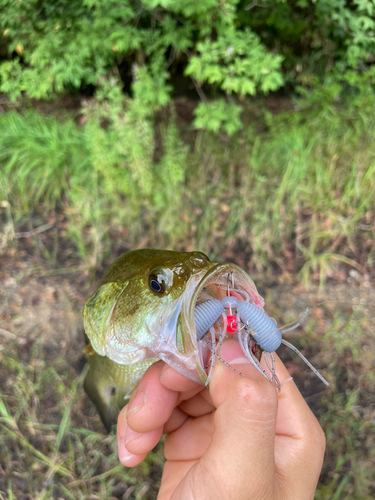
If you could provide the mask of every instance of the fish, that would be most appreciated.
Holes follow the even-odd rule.
[[[229,284],[235,281],[237,291],[258,307],[263,308],[265,302],[259,294],[254,283],[245,271],[235,264],[211,262],[205,254],[198,251],[186,252],[152,249],[139,249],[122,254],[106,271],[97,289],[87,301],[83,310],[83,321],[87,345],[84,351],[87,356],[89,366],[83,388],[96,407],[105,428],[110,431],[113,422],[113,407],[116,414],[124,405],[148,368],[156,361],[162,360],[180,373],[199,384],[206,385],[209,378],[207,370],[209,358],[213,359],[217,353],[212,346],[218,336],[220,344],[223,339],[223,325],[228,326],[224,320],[210,327],[212,344],[205,338],[197,338],[194,312],[197,306],[211,299],[222,300],[229,292]]]

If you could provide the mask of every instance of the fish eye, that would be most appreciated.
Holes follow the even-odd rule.
[[[153,274],[149,276],[149,286],[152,291],[160,294],[165,292],[165,281],[159,276],[153,275]]]

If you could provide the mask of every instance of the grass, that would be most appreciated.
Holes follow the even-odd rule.
[[[8,493],[8,498],[32,498],[36,500],[55,498],[70,498],[74,499],[93,498],[109,499],[128,491],[132,498],[154,498],[159,480],[157,474],[162,463],[160,452],[152,453],[141,467],[134,470],[126,470],[117,460],[115,436],[105,436],[96,418],[88,418],[83,415],[84,405],[89,406],[83,396],[82,381],[84,374],[79,375],[63,357],[55,357],[52,364],[42,344],[38,341],[27,355],[23,355],[26,350],[15,343],[8,346],[3,354],[1,373],[6,379],[0,394],[0,437],[1,461],[4,474],[0,480],[0,491]]]
[[[359,111],[355,108],[288,111],[275,116],[254,105],[244,112],[246,128],[234,138],[193,131],[173,113],[161,116],[153,132],[148,122],[128,123],[121,114],[107,112],[105,126],[100,106],[84,110],[84,125],[77,126],[72,118],[58,119],[29,111],[21,115],[13,111],[0,115],[0,183],[4,229],[0,243],[4,247],[15,243],[15,234],[43,224],[45,220],[36,214],[59,212],[66,222],[62,238],[57,234],[49,258],[57,257],[57,250],[64,242],[75,247],[75,253],[88,268],[96,268],[122,244],[122,248],[149,245],[165,248],[199,248],[214,258],[242,249],[251,261],[251,269],[266,270],[301,271],[300,277],[307,283],[313,275],[320,277],[321,284],[335,273],[338,260],[363,272],[374,265],[375,173],[374,119],[371,109]]]
[[[311,299],[317,304],[312,313],[303,326],[303,330],[294,332],[290,341],[305,353],[310,361],[328,378],[330,386],[326,391],[308,371],[294,377],[302,393],[323,427],[327,441],[327,448],[325,460],[315,499],[322,500],[342,499],[347,500],[363,499],[370,500],[375,495],[375,485],[372,465],[375,454],[375,436],[374,406],[375,376],[373,368],[375,361],[374,351],[375,345],[373,333],[375,322],[374,294],[361,285],[362,289],[347,283],[342,285],[326,286],[319,300],[315,293],[306,294],[298,288],[300,296],[286,286],[270,289],[265,303],[278,305],[277,311],[272,311],[272,315],[278,318],[288,311],[284,318],[286,323],[296,317],[293,306],[293,302],[302,309],[311,303]],[[295,357],[283,349],[281,356],[285,362],[297,362]]]
[[[136,500],[156,498],[163,464],[163,452],[160,444],[136,469],[127,469],[118,463],[115,435],[106,435],[94,408],[83,391],[82,382],[85,372],[79,354],[83,347],[83,334],[72,343],[67,342],[60,348],[51,338],[47,323],[43,322],[33,330],[28,339],[12,339],[2,346],[0,370],[0,498],[47,500],[54,499],[128,499]],[[373,463],[375,451],[374,406],[375,377],[373,372],[375,345],[373,333],[375,292],[362,285],[345,283],[341,285],[329,285],[319,298],[319,302],[300,330],[294,332],[288,337],[314,364],[331,383],[327,390],[292,352],[280,348],[280,354],[289,367],[306,400],[323,426],[327,439],[327,453],[315,500],[371,500],[374,495]],[[316,288],[311,292],[293,290],[289,284],[266,289],[265,297],[270,313],[282,324],[298,317],[314,296],[317,303]],[[24,309],[26,314],[34,283],[31,278],[15,280],[22,283],[23,294],[28,297]],[[45,290],[56,286],[56,278],[49,276],[43,278]],[[59,293],[78,294],[72,283],[71,288]],[[4,296],[4,304],[12,304],[14,300]],[[75,314],[77,322],[81,312],[77,309]],[[12,269],[13,275],[17,277],[18,270]],[[18,322],[15,314],[14,325]]]

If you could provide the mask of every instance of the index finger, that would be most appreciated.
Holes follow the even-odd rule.
[[[177,403],[178,393],[170,390],[161,385],[160,380],[160,374],[164,364],[160,361],[150,366],[133,392],[128,405],[127,416],[127,423],[132,430],[141,433],[148,432],[163,425],[168,419]]]
[[[170,367],[166,370],[165,362],[159,361],[150,366],[133,392],[129,402],[127,414],[127,423],[132,430],[142,433],[149,432],[164,425],[170,417],[174,409],[185,396],[191,397],[204,388],[178,373]]]

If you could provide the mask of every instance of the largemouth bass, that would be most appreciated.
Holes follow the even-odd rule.
[[[197,335],[195,311],[198,306],[208,302],[217,304],[228,295],[249,301],[261,310],[264,302],[250,277],[235,264],[211,262],[207,256],[200,252],[179,252],[146,249],[129,252],[121,256],[109,267],[96,291],[86,303],[83,312],[84,327],[89,343],[85,351],[88,355],[89,368],[84,385],[87,393],[96,406],[107,431],[111,426],[111,396],[114,391],[118,410],[122,408],[147,369],[154,362],[161,359],[188,378],[202,384],[207,382],[207,363],[215,348],[215,339],[223,340],[223,336],[234,335],[237,329],[228,324],[227,318],[236,316],[225,315],[220,312],[211,314],[202,307],[203,321],[199,328],[205,333],[204,321],[207,320],[207,331],[211,332],[209,336]]]

